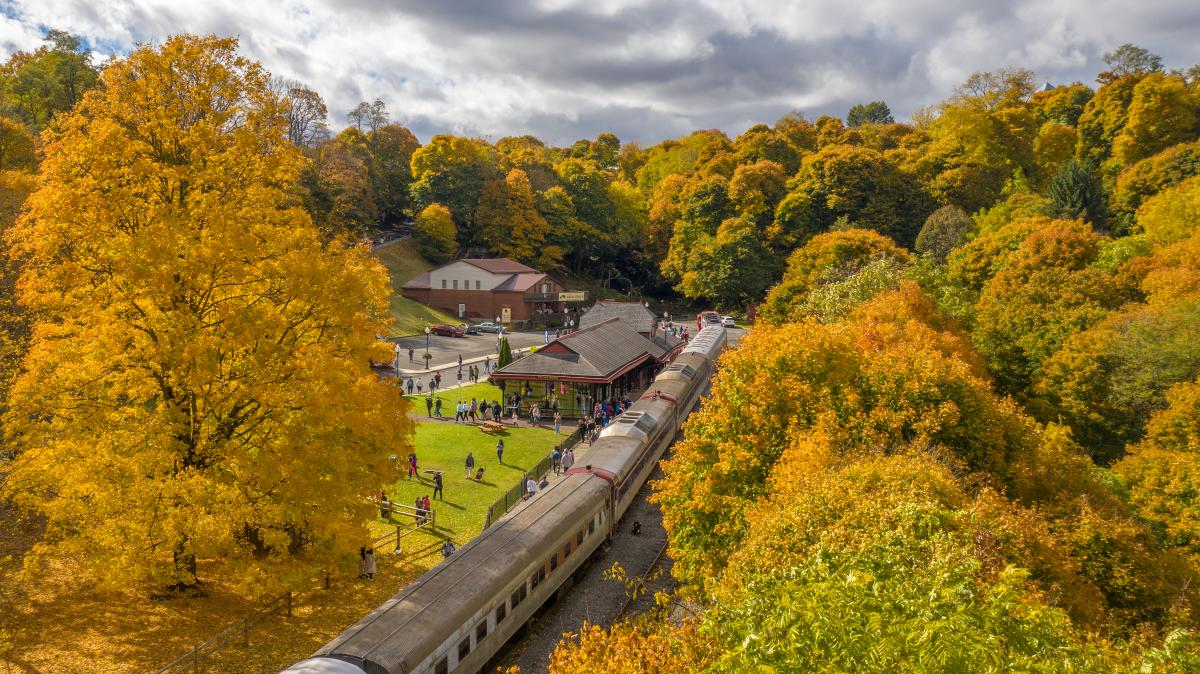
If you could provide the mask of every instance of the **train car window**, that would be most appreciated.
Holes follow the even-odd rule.
[[[498,626],[502,621],[506,619],[507,615],[507,608],[505,604],[501,603],[495,610],[495,621]]]
[[[530,585],[531,583],[531,589],[536,589],[540,581],[539,575],[544,572],[539,569],[539,571],[534,573],[531,577]]]
[[[556,553],[555,555],[551,556],[550,561],[549,559],[550,565],[550,571],[552,572],[556,570],[558,565],[558,557]]]
[[[568,557],[571,551],[571,544],[569,539],[565,545],[564,544],[563,551],[563,555],[564,561]]]
[[[442,657],[436,664],[434,670],[435,674],[448,674],[448,661],[446,657]]]
[[[521,590],[525,589],[523,584],[519,590],[513,592],[510,598],[510,602],[514,610],[520,603],[523,598],[521,595]]]
[[[459,662],[465,659],[470,652],[470,637],[468,636],[459,643],[458,648],[458,658]]]
[[[588,525],[588,534],[589,536],[593,534],[595,530],[596,524],[596,520],[599,519],[595,517],[590,519]]]
[[[581,529],[577,534],[576,539],[576,548],[582,545],[584,538],[584,533]]]
[[[476,634],[476,644],[480,643],[488,635],[488,623],[486,617],[477,626],[475,634]]]

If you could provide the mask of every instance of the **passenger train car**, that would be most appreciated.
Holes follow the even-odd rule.
[[[708,391],[717,357],[726,345],[725,329],[718,325],[702,329],[674,361],[657,376],[645,394],[604,429],[586,455],[586,465],[572,467],[565,477],[542,491],[320,649],[315,655],[285,670],[286,674],[440,674],[477,672],[547,600],[566,585],[569,578],[611,534],[666,448],[673,442],[682,423]]]

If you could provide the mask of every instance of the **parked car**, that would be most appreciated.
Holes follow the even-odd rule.
[[[722,324],[722,319],[721,315],[714,311],[710,310],[706,310],[699,313],[697,317],[697,331],[701,330],[705,327],[717,325],[718,326]]]
[[[463,331],[465,335],[476,335],[480,334],[480,330],[478,326],[464,323],[459,326]]]
[[[721,324],[725,327],[736,327],[736,323],[735,319],[731,316],[721,316]]]
[[[455,337],[463,337],[465,333],[461,327],[444,324],[431,326],[431,333],[437,335]]]
[[[494,333],[502,333],[507,332],[503,326],[490,321],[485,321],[475,326],[479,332]]]

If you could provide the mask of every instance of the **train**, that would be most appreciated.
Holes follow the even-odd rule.
[[[479,672],[548,599],[571,584],[567,581],[610,536],[686,418],[709,391],[717,357],[727,344],[725,328],[713,325],[700,330],[676,358],[660,371],[642,396],[603,429],[587,453],[584,465],[574,465],[562,478],[540,492],[346,630],[310,657],[283,671],[287,674],[442,674]]]

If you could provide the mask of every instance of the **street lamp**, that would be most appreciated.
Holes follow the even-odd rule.
[[[497,316],[495,320],[497,327],[498,325],[497,336],[497,344],[496,348],[498,356],[500,354],[503,332],[504,328],[501,322],[501,317]]]
[[[431,329],[428,325],[424,330],[426,338],[426,346],[425,350],[426,354],[426,362],[428,363],[429,359],[430,339]]]

